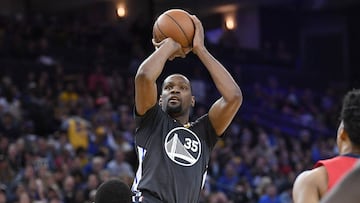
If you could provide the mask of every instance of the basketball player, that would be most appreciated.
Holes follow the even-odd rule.
[[[131,203],[131,199],[132,193],[128,185],[127,185],[123,182],[117,179],[111,179],[107,181],[102,183],[98,188],[95,195],[95,203]]]
[[[358,162],[355,168],[348,173],[332,190],[332,191],[326,194],[322,200],[321,203],[335,203],[339,202],[344,203],[358,203],[360,199],[360,194],[358,190],[360,186],[360,162]]]
[[[171,60],[175,57],[183,57],[191,50],[182,50],[180,45],[169,37],[158,44],[154,44],[157,49],[140,65],[135,78],[135,97],[136,123],[137,127],[135,138],[139,161],[139,165],[132,189],[138,195],[132,199],[135,203],[141,196],[142,202],[149,203],[198,203],[201,190],[203,186],[211,151],[218,139],[224,132],[231,122],[238,110],[242,102],[242,95],[241,90],[227,70],[208,51],[204,45],[204,33],[202,25],[196,16],[192,16],[196,31],[194,37],[192,50],[204,65],[211,76],[221,96],[211,107],[208,113],[193,122],[189,122],[190,110],[195,104],[195,99],[192,95],[190,82],[184,75],[174,74],[167,77],[163,82],[159,101],[157,97],[157,90],[156,81],[163,70],[167,59]]]
[[[325,194],[332,189],[335,184],[347,173],[351,170],[360,156],[360,90],[352,90],[347,93],[344,98],[341,113],[340,122],[337,133],[337,144],[340,155],[330,159],[320,161],[315,164],[314,169],[303,172],[296,178],[293,189],[293,195],[294,203],[318,203]]]

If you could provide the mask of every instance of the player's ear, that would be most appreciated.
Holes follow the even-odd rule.
[[[342,120],[338,128],[337,135],[337,141],[346,142],[350,140],[349,137],[349,136],[346,130],[345,129],[343,121]]]
[[[349,138],[348,134],[345,129],[346,128],[342,127],[339,129],[339,136],[342,141],[348,140]]]
[[[194,107],[195,105],[195,96],[192,96],[191,102],[191,106]]]

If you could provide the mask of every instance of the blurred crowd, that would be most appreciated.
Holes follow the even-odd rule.
[[[143,44],[143,30],[134,25],[125,31],[118,25],[94,25],[79,21],[61,21],[55,18],[46,18],[37,16],[30,20],[19,16],[12,18],[0,18],[0,165],[0,202],[19,203],[78,203],[93,202],[96,189],[102,182],[113,177],[119,177],[131,186],[137,166],[137,160],[134,150],[133,81],[137,66],[147,54],[148,46]],[[246,77],[236,64],[228,67],[243,90],[244,98],[243,106],[224,136],[219,141],[212,153],[208,176],[202,196],[201,203],[291,203],[291,190],[294,179],[299,172],[311,168],[315,161],[333,156],[337,153],[335,138],[342,93],[342,89],[332,89],[320,90],[310,87],[306,88],[281,83],[281,79],[270,77],[265,81],[242,82],[241,78]],[[208,77],[203,75],[199,67],[188,70],[197,104],[191,117],[195,118],[206,112],[210,105],[218,95],[214,94],[213,87]],[[213,45],[217,50],[221,50],[221,45]]]

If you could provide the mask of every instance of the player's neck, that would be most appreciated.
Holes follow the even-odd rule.
[[[189,124],[189,120],[188,117],[180,116],[176,117],[173,117],[176,121],[182,125],[184,125],[184,126]]]
[[[179,123],[182,125],[187,125],[185,124],[189,123],[189,115],[186,113],[181,113],[177,114],[168,114]]]
[[[352,147],[352,149],[350,153],[351,154],[360,155],[360,149],[356,147]]]
[[[349,144],[350,145],[343,146],[341,150],[340,149],[340,154],[356,154],[360,155],[360,148],[357,147]]]

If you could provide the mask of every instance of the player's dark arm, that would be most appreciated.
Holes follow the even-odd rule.
[[[221,135],[226,129],[229,125],[239,109],[243,99],[241,90],[233,78],[230,74],[219,61],[214,58],[208,51],[204,45],[204,33],[203,28],[200,21],[194,16],[192,16],[196,29],[193,45],[193,52],[197,55],[209,72],[216,86],[222,97],[217,100],[212,106],[209,111],[209,118],[217,134],[217,135]]]
[[[174,52],[175,52],[181,48],[181,46],[170,38],[164,40],[159,44],[157,44],[158,48],[146,59],[143,62],[140,66],[136,74],[135,79],[135,105],[137,114],[141,115],[145,114],[147,110],[154,106],[157,102],[157,90],[156,81],[161,73],[168,58],[172,56]]]
[[[360,194],[358,190],[360,183],[360,162],[358,162],[354,169],[353,169],[338,183],[337,184],[329,193],[325,195],[321,202],[322,203],[336,203],[340,202],[349,203],[358,203],[360,200]]]

